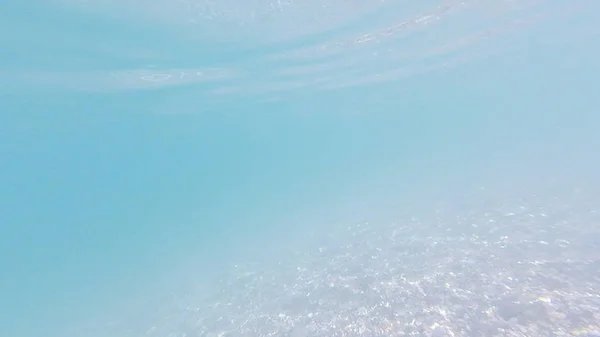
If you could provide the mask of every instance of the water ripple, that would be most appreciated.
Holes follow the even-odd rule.
[[[194,0],[162,1],[139,0],[126,2],[101,1],[76,3],[82,8],[100,13],[116,13],[134,20],[149,20],[174,30],[183,38],[210,43],[218,41],[234,47],[238,45],[241,52],[251,45],[262,51],[234,61],[190,69],[168,68],[144,68],[110,72],[109,80],[103,79],[101,84],[118,90],[151,88],[202,83],[211,86],[203,93],[217,96],[256,97],[270,99],[301,90],[328,90],[396,81],[474,61],[505,52],[533,41],[550,40],[553,35],[567,29],[563,23],[590,9],[591,2],[566,2],[554,3],[538,0],[504,0],[490,1],[458,0],[426,1],[416,4],[406,1],[330,0],[326,1],[274,0],[232,1]],[[570,34],[561,34],[566,40]]]

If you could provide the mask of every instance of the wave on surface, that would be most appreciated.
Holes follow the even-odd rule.
[[[451,0],[418,2],[353,0],[303,1],[285,0],[227,1],[195,0],[161,1],[138,0],[125,2],[112,0],[96,1],[62,0],[62,4],[79,13],[135,24],[142,22],[171,32],[175,38],[173,49],[162,61],[163,66],[143,64],[133,68],[86,72],[52,71],[25,74],[22,78],[28,81],[89,91],[112,91],[149,89],[196,84],[202,84],[202,95],[216,100],[248,97],[270,100],[280,99],[293,92],[322,91],[396,81],[448,68],[508,51],[514,47],[534,41],[540,43],[558,38],[552,34],[563,30],[561,23],[590,8],[586,2],[566,2],[554,3],[536,0],[513,1],[509,0],[493,1]],[[220,48],[238,56],[229,61],[207,60],[206,53],[218,55]],[[186,57],[186,65],[177,64],[176,57]],[[210,50],[202,48],[213,44],[217,46]],[[168,45],[155,51],[160,55]]]

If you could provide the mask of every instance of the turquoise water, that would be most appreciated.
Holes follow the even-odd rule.
[[[374,217],[386,211],[386,201],[420,190],[445,189],[477,177],[501,175],[510,169],[530,171],[560,168],[568,175],[593,172],[598,147],[600,50],[597,2],[426,1],[422,3],[357,1],[237,1],[213,2],[48,0],[12,2],[0,5],[0,203],[0,336],[81,336],[81,326],[101,324],[115,313],[132,319],[190,277],[209,278],[223,265],[251,251],[248,246],[280,243],[331,223]]]

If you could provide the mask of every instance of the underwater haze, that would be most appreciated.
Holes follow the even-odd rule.
[[[412,336],[440,337],[517,336],[600,336],[600,2],[589,0],[321,0],[5,0],[0,9],[0,337],[339,337]]]

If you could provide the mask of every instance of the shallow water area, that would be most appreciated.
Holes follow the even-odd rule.
[[[426,1],[202,0],[42,0],[6,4],[0,11],[0,42],[7,47],[0,57],[0,257],[1,336],[96,337],[441,336],[592,336],[600,330],[600,280],[597,242],[600,198],[598,150],[599,79],[597,1],[430,0]]]

